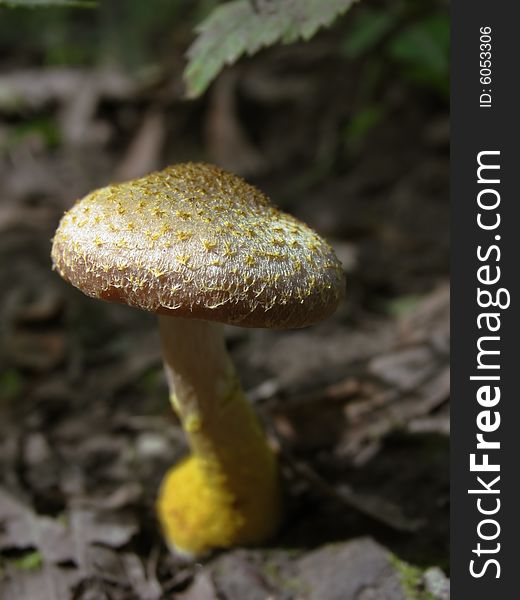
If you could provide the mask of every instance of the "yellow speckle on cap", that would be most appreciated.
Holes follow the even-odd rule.
[[[204,247],[207,251],[211,251],[215,249],[217,245],[216,242],[211,241],[203,238],[202,243]]]
[[[193,236],[193,233],[188,231],[180,231],[175,235],[177,235],[177,239],[180,241],[185,241],[189,239]]]
[[[226,241],[225,243],[224,241],[224,256],[228,257],[228,258],[232,257],[236,255],[236,250],[233,249],[230,243]]]

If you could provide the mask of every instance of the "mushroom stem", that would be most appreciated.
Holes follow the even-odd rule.
[[[281,495],[277,462],[254,413],[244,394],[226,349],[221,326],[207,321],[159,316],[159,320],[165,366],[172,404],[180,419],[188,437],[192,453],[183,463],[172,468],[165,477],[159,496],[158,509],[167,540],[176,549],[192,554],[200,554],[212,548],[254,544],[265,541],[274,533],[279,523],[281,508]]]

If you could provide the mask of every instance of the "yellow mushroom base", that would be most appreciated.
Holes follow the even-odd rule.
[[[267,445],[260,464],[248,464],[247,459],[237,456],[236,467],[231,474],[224,475],[217,460],[192,455],[168,471],[161,486],[157,507],[158,513],[167,543],[171,549],[186,555],[198,556],[212,549],[262,544],[274,535],[280,523],[282,505],[277,461]]]

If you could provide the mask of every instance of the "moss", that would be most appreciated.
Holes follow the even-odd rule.
[[[300,592],[304,591],[308,592],[309,586],[294,576],[293,578],[282,579],[281,583],[282,589],[289,591],[296,592]]]
[[[11,400],[15,398],[20,394],[24,384],[22,376],[16,369],[8,369],[0,373],[0,398]]]
[[[290,576],[286,575],[278,562],[274,559],[269,559],[264,562],[263,567],[264,574],[269,581],[277,588],[287,591],[301,594],[305,591],[308,591],[306,584],[295,576]],[[296,551],[298,556],[302,553],[300,551]]]
[[[268,560],[263,566],[264,572],[268,579],[274,580],[278,580],[279,578],[279,566],[276,562]]]
[[[406,597],[410,600],[436,600],[434,596],[423,588],[423,575],[424,571],[419,568],[399,559],[396,555],[390,554],[390,561],[397,572]]]
[[[18,558],[11,560],[9,563],[17,569],[24,571],[28,571],[37,570],[41,568],[43,563],[43,557],[39,551],[33,551],[24,554]]]

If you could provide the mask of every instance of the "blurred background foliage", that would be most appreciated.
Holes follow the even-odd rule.
[[[22,41],[23,52],[19,59],[34,63],[35,59],[43,66],[70,65],[79,66],[117,64],[131,70],[153,66],[159,60],[166,60],[173,44],[188,46],[194,26],[200,33],[189,52],[190,60],[186,70],[187,85],[195,96],[204,91],[214,75],[203,70],[201,63],[212,60],[211,69],[216,73],[239,58],[245,52],[252,54],[262,47],[280,41],[290,43],[301,37],[308,40],[323,25],[339,20],[338,52],[351,60],[370,56],[369,74],[380,69],[392,69],[396,76],[406,78],[412,84],[434,89],[446,100],[448,94],[449,16],[444,2],[436,0],[399,0],[390,4],[366,1],[352,18],[341,19],[342,13],[352,4],[352,0],[308,0],[291,12],[295,3],[291,0],[257,2],[248,0],[220,3],[216,0],[155,0],[149,3],[138,0],[116,0],[94,3],[17,0],[2,10],[0,24],[0,44],[5,48]],[[261,16],[263,10],[272,20],[239,19],[224,29],[221,24],[240,8],[245,16],[244,6],[250,7],[251,13]],[[32,10],[26,7],[46,5],[46,10]],[[274,30],[266,37],[266,24]],[[370,117],[363,116],[364,124],[374,119]],[[77,10],[71,10],[66,4],[76,5]],[[27,10],[22,19],[19,11]]]
[[[237,61],[244,52],[254,53],[263,46],[279,41],[292,42],[300,37],[311,38],[323,23],[335,22],[328,35],[332,42],[333,61],[339,78],[342,69],[356,72],[356,85],[344,100],[349,114],[343,121],[341,136],[344,156],[356,156],[371,131],[391,117],[388,97],[380,92],[395,82],[428,103],[435,102],[447,107],[449,94],[449,20],[447,0],[366,0],[357,3],[343,16],[353,0],[308,0],[294,9],[294,0],[237,0],[223,3],[216,0],[116,0],[85,3],[56,2],[40,0],[21,0],[5,3],[0,0],[0,64],[3,69],[51,67],[116,68],[131,76],[149,80],[160,79],[164,72],[184,70],[184,96],[196,97],[204,92],[218,72],[226,69],[226,64]],[[2,146],[11,145],[36,131],[50,148],[59,144],[60,130],[48,117],[25,115],[26,119],[2,141]],[[252,8],[252,19],[228,20],[226,11],[243,10],[244,4]],[[266,36],[266,20],[254,20],[265,11],[275,32]],[[318,176],[325,168],[318,157],[315,165]],[[0,105],[8,101],[0,88]],[[33,8],[45,3],[45,8]]]
[[[131,70],[148,66],[166,58],[175,42],[186,44],[190,41],[192,27],[217,4],[216,0],[154,0],[150,3],[139,0],[115,0],[93,3],[88,6],[75,5],[71,7],[51,2],[43,2],[44,7],[36,9],[28,1],[22,0],[20,6],[0,4],[0,43],[4,50],[18,45],[17,59],[32,65],[51,66],[101,66],[117,64]],[[3,50],[2,55],[8,56]]]

